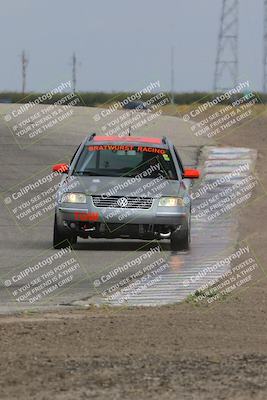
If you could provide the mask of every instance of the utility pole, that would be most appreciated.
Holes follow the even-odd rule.
[[[171,46],[171,103],[174,104],[174,46]]]
[[[239,0],[222,0],[222,9],[220,21],[220,27],[218,39],[218,43],[216,61],[214,80],[214,92],[225,91],[237,85],[238,81],[238,44]]]
[[[263,39],[264,43],[264,47],[263,66],[264,72],[263,79],[263,92],[266,93],[267,93],[267,0],[264,0],[264,37]]]
[[[77,91],[76,90],[76,68],[77,60],[75,52],[74,51],[72,58],[72,76],[73,88],[73,92]]]
[[[28,58],[27,58],[24,50],[23,50],[21,55],[22,73],[22,91],[23,95],[25,93],[26,85],[26,75],[27,67],[29,62]]]

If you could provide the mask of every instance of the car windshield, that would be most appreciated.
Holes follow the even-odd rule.
[[[86,145],[83,150],[74,168],[73,175],[101,176],[120,177],[134,177],[138,175],[142,178],[150,178],[163,177],[170,180],[177,179],[177,175],[173,161],[170,152],[167,150],[154,147],[136,146],[130,145]]]

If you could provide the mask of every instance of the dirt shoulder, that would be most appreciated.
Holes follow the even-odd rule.
[[[267,300],[267,280],[263,279],[256,283],[252,282],[249,288],[230,297],[209,309],[189,303],[161,308],[119,309],[92,308],[88,310],[0,317],[0,339],[1,366],[0,385],[1,399],[84,399],[88,398],[149,399],[266,399],[267,389]],[[249,124],[243,126],[221,140],[220,144],[256,148],[259,152],[257,171],[263,185],[267,188],[267,145],[266,130],[267,118],[266,113]],[[266,227],[267,221],[266,198],[260,198],[242,211],[240,218],[240,239],[249,238],[263,268],[267,268],[265,249],[267,235]]]

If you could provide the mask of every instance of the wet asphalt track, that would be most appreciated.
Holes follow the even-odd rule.
[[[152,243],[124,240],[80,240],[71,253],[65,257],[75,259],[76,267],[72,279],[68,282],[69,273],[61,276],[61,288],[47,293],[30,305],[22,300],[16,301],[18,294],[25,294],[27,289],[20,290],[29,283],[29,279],[22,279],[9,285],[11,278],[31,265],[35,265],[41,260],[56,253],[52,248],[53,212],[47,213],[44,219],[31,227],[18,223],[10,211],[13,207],[5,200],[12,193],[17,192],[35,178],[30,177],[49,167],[60,160],[68,162],[75,149],[87,133],[91,131],[100,132],[101,120],[97,126],[93,119],[96,109],[77,107],[67,120],[48,131],[49,135],[38,142],[25,147],[25,143],[20,141],[22,148],[15,142],[11,132],[3,120],[3,115],[10,112],[10,108],[17,105],[1,105],[0,112],[2,117],[0,123],[0,186],[2,199],[0,209],[0,236],[1,250],[0,273],[0,312],[17,311],[34,308],[52,308],[67,305],[86,305],[92,303],[98,303],[141,305],[153,305],[166,304],[180,301],[198,288],[202,281],[194,285],[188,283],[190,276],[194,275],[204,263],[214,263],[218,256],[233,247],[237,239],[237,220],[229,213],[216,219],[213,223],[209,223],[204,219],[192,217],[192,249],[186,253],[170,253],[167,242]],[[210,147],[214,144],[206,139],[196,138],[191,132],[187,124],[175,117],[159,117],[141,128],[135,135],[161,136],[165,135],[170,137],[177,147],[186,166],[196,166],[199,162],[204,173],[202,185],[211,179],[229,172],[229,159],[231,160],[230,170],[248,160],[252,168],[256,153],[241,149],[227,149],[223,151]],[[109,296],[125,285],[129,285],[129,290],[112,300]],[[160,250],[144,261],[141,255],[160,245]],[[131,286],[143,275],[142,290],[132,292],[137,286]],[[42,270],[43,279],[49,280],[50,265]],[[42,191],[49,188],[49,184],[31,191],[36,195]],[[155,267],[148,267],[155,261]],[[155,275],[147,273],[153,271]]]

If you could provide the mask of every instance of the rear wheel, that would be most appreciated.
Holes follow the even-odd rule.
[[[170,241],[170,246],[172,251],[175,251],[188,250],[190,246],[190,240],[191,242],[190,233],[190,226],[188,223],[185,227],[181,227],[181,229],[177,229],[172,233]]]
[[[77,243],[77,235],[72,235],[71,233],[63,232],[59,229],[56,216],[55,217],[54,224],[53,243],[53,247],[56,249],[65,248],[69,246]]]

